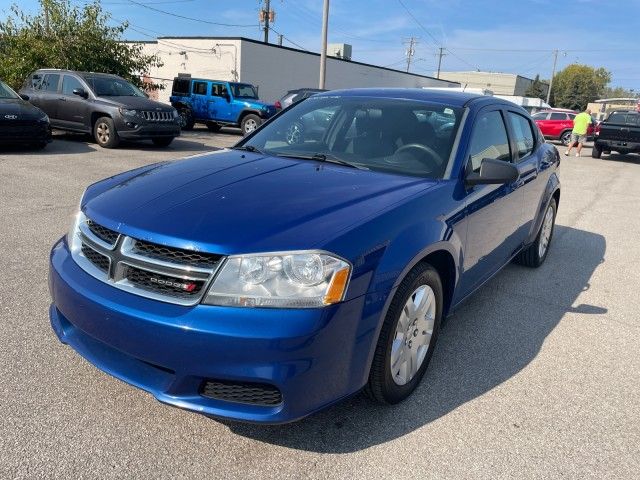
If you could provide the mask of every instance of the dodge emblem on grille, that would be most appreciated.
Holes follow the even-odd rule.
[[[160,285],[163,285],[171,287],[179,288],[187,292],[192,292],[196,288],[196,284],[191,282],[184,283],[161,279],[155,277],[151,277],[150,280],[152,283],[156,283]]]
[[[17,115],[7,114],[9,115],[4,115],[4,118],[10,120],[14,120],[18,118]]]

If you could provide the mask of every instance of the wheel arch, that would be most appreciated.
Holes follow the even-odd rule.
[[[97,111],[91,113],[91,117],[90,124],[92,134],[94,133],[95,125],[98,119],[103,117],[107,117],[112,119],[113,121],[113,116],[110,114],[104,111]]]

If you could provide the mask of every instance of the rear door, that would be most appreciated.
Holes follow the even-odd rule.
[[[191,101],[193,114],[196,119],[205,120],[209,120],[208,103],[210,92],[210,82],[202,80],[195,80],[192,82]]]
[[[460,281],[461,295],[466,295],[480,285],[511,259],[514,254],[524,242],[523,221],[523,190],[519,188],[520,184],[516,181],[510,184],[492,185],[478,185],[467,188],[465,201],[467,211],[468,227],[463,264],[464,273]],[[466,173],[479,171],[481,162],[484,158],[513,162],[514,154],[508,135],[503,111],[500,106],[491,106],[480,111],[476,117],[471,135],[471,139],[466,155],[467,160]]]
[[[541,112],[534,115],[533,118],[540,129],[540,130],[544,136],[550,136],[550,123],[548,120],[549,112]]]
[[[549,129],[550,133],[549,136],[555,137],[559,137],[564,131],[573,129],[573,121],[570,116],[566,113],[560,112],[552,112],[549,117]]]
[[[58,93],[61,75],[58,73],[44,73],[40,72],[33,75],[32,80],[32,91],[30,94],[30,101],[39,108],[43,110],[49,117],[52,123],[56,123],[58,112]]]

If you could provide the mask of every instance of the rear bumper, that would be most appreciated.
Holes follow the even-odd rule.
[[[147,391],[163,402],[205,414],[252,422],[281,423],[296,420],[358,391],[366,382],[376,329],[361,320],[365,301],[363,297],[322,309],[259,309],[206,306],[184,307],[143,298],[114,288],[88,275],[72,261],[65,242],[61,240],[52,249],[50,261],[50,287],[53,303],[50,308],[51,325],[59,339],[103,371]],[[263,406],[213,399],[200,395],[206,379],[267,384],[277,387],[282,395],[282,402],[275,406]],[[369,322],[378,320],[369,315]]]
[[[610,150],[617,151],[622,150],[626,152],[640,152],[640,142],[635,142],[616,140],[607,139],[603,139],[596,137],[594,145],[598,148],[602,150]]]

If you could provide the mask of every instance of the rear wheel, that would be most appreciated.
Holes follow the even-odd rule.
[[[179,123],[182,130],[192,130],[195,123],[192,112],[189,108],[184,108],[179,111]]]
[[[514,262],[526,266],[536,268],[542,265],[548,253],[553,234],[557,209],[556,199],[552,198],[546,211],[538,234],[534,243],[522,251],[514,258]]]
[[[600,147],[596,144],[594,144],[592,148],[592,158],[596,158],[597,159],[601,158],[601,156],[603,152],[601,147]]]
[[[247,114],[243,119],[241,123],[241,129],[244,136],[248,135],[256,129],[261,125],[262,121],[258,115],[252,114]]]
[[[566,131],[561,134],[560,139],[561,143],[566,146],[570,144],[569,143],[571,138],[571,131]]]
[[[99,145],[104,148],[116,148],[120,142],[119,137],[115,128],[113,120],[109,117],[100,117],[96,122],[94,126],[94,138]]]
[[[416,389],[426,370],[432,355],[438,335],[442,315],[443,293],[441,280],[436,270],[425,262],[416,266],[404,279],[397,290],[383,324],[372,364],[368,383],[365,392],[372,399],[385,404],[395,404],[405,399]]]

